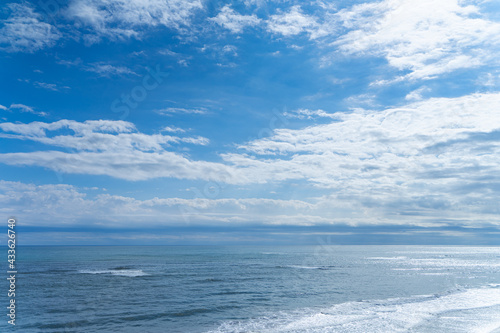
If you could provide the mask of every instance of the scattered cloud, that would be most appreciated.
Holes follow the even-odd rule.
[[[84,40],[90,44],[98,42],[104,37],[112,39],[123,39],[133,37],[139,37],[143,31],[142,27],[149,27],[162,26],[182,32],[187,32],[186,28],[190,26],[190,20],[196,11],[201,10],[203,7],[201,0],[173,0],[168,2],[155,0],[133,0],[129,1],[113,0],[104,2],[97,0],[75,0],[65,9],[65,15],[68,19],[76,21],[78,25],[90,29],[91,33],[84,35]]]
[[[0,107],[0,109],[8,110],[13,111],[17,111],[26,113],[30,113],[35,114],[41,116],[46,116],[47,114],[46,112],[36,111],[33,107],[22,104],[11,104],[9,108],[3,107],[5,106]]]
[[[172,51],[169,49],[162,49],[158,51],[159,54],[171,56],[176,57],[180,56],[180,54],[176,52]]]
[[[184,67],[188,67],[189,65],[189,60],[193,58],[192,56],[188,56],[184,54],[175,52],[170,50],[171,49],[162,49],[158,51],[159,54],[168,56],[172,57],[176,59],[178,64]]]
[[[486,73],[480,75],[476,81],[476,85],[482,86],[488,89],[492,89],[500,86],[500,72],[499,70],[495,70],[490,72]]]
[[[364,93],[362,94],[354,95],[349,97],[344,100],[347,105],[351,108],[372,108],[377,106],[377,101],[376,103],[377,95],[370,93]]]
[[[232,169],[221,164],[202,161],[193,161],[179,154],[165,150],[172,145],[183,143],[187,144],[204,145],[209,143],[208,139],[201,137],[183,137],[157,134],[149,135],[138,132],[133,124],[123,121],[104,121],[106,120],[78,122],[70,120],[61,120],[53,123],[34,122],[27,124],[0,123],[1,137],[5,139],[29,140],[53,147],[62,147],[75,152],[65,152],[54,150],[47,150],[24,153],[18,153],[0,154],[0,162],[7,164],[40,166],[60,172],[67,173],[105,175],[128,180],[141,180],[162,177],[173,177],[187,179],[196,179],[215,180],[231,182],[242,182],[244,178],[239,179],[232,173]],[[73,134],[64,134],[69,130]]]
[[[41,15],[35,12],[32,6],[26,3],[15,4],[14,2],[6,5],[10,9],[11,14],[7,19],[3,21],[3,25],[0,29],[0,47],[9,52],[27,52],[31,53],[46,48],[53,47],[62,36],[58,29],[50,24],[41,21]]]
[[[293,129],[271,125],[254,141],[225,142],[227,150],[208,161],[204,152],[210,139],[194,135],[188,128],[161,125],[147,133],[130,122],[103,120],[16,123],[5,120],[17,111],[46,117],[46,113],[24,104],[0,105],[5,117],[0,125],[0,138],[9,146],[8,153],[0,153],[0,163],[17,166],[36,166],[63,173],[107,176],[127,181],[139,181],[166,177],[234,185],[235,194],[265,185],[265,194],[278,198],[299,196],[302,200],[274,200],[262,198],[157,198],[143,199],[100,193],[98,189],[83,189],[68,185],[37,185],[0,181],[0,212],[31,207],[26,213],[34,221],[37,216],[64,221],[91,222],[96,214],[112,225],[121,225],[123,216],[143,218],[164,226],[164,215],[172,216],[172,223],[183,223],[186,219],[208,225],[257,223],[279,225],[349,224],[442,226],[500,225],[498,202],[500,194],[500,112],[499,76],[497,54],[500,49],[500,23],[482,10],[484,2],[452,0],[439,1],[384,0],[348,5],[340,10],[323,3],[297,5],[286,2],[264,8],[261,0],[245,2],[247,6],[224,5],[210,17],[203,16],[205,2],[177,0],[73,0],[62,6],[55,23],[49,24],[34,6],[26,2],[5,4],[7,17],[0,22],[0,49],[7,52],[34,52],[83,40],[88,45],[107,40],[116,41],[141,40],[125,46],[123,60],[55,60],[57,64],[85,71],[89,75],[117,79],[135,75],[141,61],[161,58],[183,74],[191,70],[178,67],[195,64],[207,69],[199,84],[227,84],[235,88],[215,95],[209,103],[206,96],[199,96],[200,105],[221,107],[221,103],[247,103],[249,126],[258,127],[262,96],[279,103],[282,90],[300,88],[304,95],[290,96],[293,109],[282,115],[304,121],[293,121]],[[210,114],[210,107],[186,107],[183,94],[151,106],[160,115],[179,118]],[[25,68],[34,77],[13,78],[50,92],[71,89],[58,80],[43,82],[42,75],[54,75],[48,65]],[[259,73],[260,64],[246,59],[256,39],[245,40],[243,33],[251,30],[264,37],[260,55],[266,76]],[[315,84],[283,71],[276,64],[289,65],[292,70],[305,63],[303,76],[316,79]],[[452,80],[425,82],[460,70],[460,85]],[[165,36],[161,43],[146,41],[148,32]],[[269,90],[260,80],[276,80],[276,86]],[[210,123],[204,132],[220,130],[220,124]],[[226,68],[240,67],[240,71],[214,70],[214,65]],[[344,105],[346,111],[331,110],[328,105]],[[135,46],[153,47],[139,52],[132,52]],[[444,92],[453,98],[429,98]],[[151,119],[143,119],[141,126],[151,125]],[[365,87],[365,80],[375,77],[375,81]],[[395,87],[385,87],[396,82],[405,83]],[[130,57],[147,54],[147,59]],[[445,90],[455,84],[457,91]],[[170,122],[185,127],[185,122]],[[19,143],[30,142],[17,150]]]
[[[162,131],[176,133],[183,133],[187,131],[181,128],[169,126],[167,126],[163,128]]]
[[[35,81],[34,83],[33,81],[34,86],[37,87],[49,90],[56,91],[60,91],[60,89],[70,89],[70,87],[66,86],[61,86],[61,87],[57,85],[52,83],[48,83]]]
[[[303,13],[300,6],[297,5],[290,8],[289,12],[272,15],[267,22],[268,25],[267,30],[275,34],[280,34],[286,37],[305,33],[309,35],[310,39],[315,39],[327,35],[328,31],[325,26],[317,22],[317,18]]]
[[[227,54],[228,53],[234,55],[232,56],[236,56],[238,55],[237,51],[237,47],[233,45],[226,45],[222,48],[222,52]]]
[[[104,121],[106,120],[78,122],[70,120],[62,120],[52,123],[45,123],[37,122],[26,124],[0,123],[0,129],[8,134],[2,134],[8,138],[15,139],[30,140],[40,142],[47,145],[63,147],[74,149],[81,151],[95,151],[99,152],[110,151],[124,151],[135,150],[148,152],[151,151],[163,151],[164,148],[174,143],[186,143],[202,145],[208,144],[208,139],[200,137],[180,137],[156,134],[154,135],[148,135],[138,132],[133,124],[122,121]],[[65,129],[72,131],[73,135],[58,135],[57,131]],[[27,108],[32,111],[31,108],[22,105],[18,107]]]
[[[63,65],[68,67],[77,66],[83,64],[83,61],[79,58],[77,58],[73,60],[69,60],[61,59],[56,61],[57,64]]]
[[[11,104],[10,109],[16,109],[22,112],[35,113],[34,109],[32,107],[22,104]]]
[[[116,76],[129,75],[133,75],[138,76],[138,74],[134,72],[130,69],[124,66],[115,66],[101,62],[97,63],[92,63],[84,67],[85,71],[97,73],[100,76],[105,77]]]
[[[162,115],[171,116],[175,114],[207,114],[208,112],[206,109],[202,108],[198,108],[192,109],[194,108],[187,109],[189,108],[185,108],[167,107],[169,108],[159,109],[161,110],[156,110],[157,113]]]
[[[99,189],[90,191],[98,192],[90,199],[83,190],[74,186],[61,184],[37,185],[5,181],[0,180],[0,207],[6,207],[0,210],[4,214],[15,213],[16,217],[23,220],[27,225],[31,224],[39,226],[56,226],[60,220],[60,225],[75,224],[89,224],[100,225],[105,222],[108,227],[128,227],[133,226],[137,218],[148,223],[149,227],[184,225],[188,222],[195,222],[200,225],[218,225],[254,223],[275,224],[279,221],[290,224],[304,223],[294,219],[292,213],[310,211],[314,208],[313,204],[299,200],[280,200],[259,198],[229,199],[212,199],[196,198],[192,199],[174,198],[155,198],[140,200],[130,197],[99,193]],[[21,208],[27,205],[31,208],[28,210]],[[283,216],[279,219],[274,219],[275,215]],[[170,216],[166,221],[165,215]]]
[[[332,118],[336,118],[338,116],[337,115],[325,112],[325,111],[320,109],[316,110],[302,109],[292,111],[288,112],[284,112],[283,115],[290,118],[307,119],[312,119],[318,117]]]
[[[400,80],[432,79],[439,75],[457,70],[477,67],[493,61],[499,48],[500,34],[500,23],[490,21],[480,14],[479,7],[472,5],[464,5],[464,2],[457,0],[448,0],[437,2],[429,0],[422,1],[417,5],[412,0],[384,1],[360,4],[338,12],[337,18],[348,32],[337,39],[333,44],[339,47],[341,51],[349,55],[371,55],[384,57],[391,66],[403,72],[410,72],[400,77]],[[399,80],[390,80],[385,83],[397,82]]]
[[[415,101],[422,100],[423,98],[423,94],[430,91],[430,88],[424,86],[412,91],[405,96],[405,99],[409,101]]]
[[[105,62],[97,62],[86,64],[79,57],[74,60],[59,60],[55,63],[69,67],[77,67],[85,71],[95,73],[102,77],[122,76],[131,75],[135,76],[139,76],[139,75],[126,66],[115,66]]]
[[[31,84],[35,87],[53,91],[61,91],[61,89],[71,89],[70,87],[66,86],[61,86],[57,84],[53,83],[49,83],[37,81],[32,81],[29,79],[18,79],[18,81],[26,83]]]
[[[496,169],[500,162],[500,116],[497,111],[500,107],[500,93],[475,94],[454,98],[433,98],[379,111],[356,110],[349,112],[327,113],[321,110],[299,110],[295,115],[336,117],[332,123],[299,129],[275,129],[273,136],[252,141],[240,146],[246,153],[222,153],[223,163],[196,161],[166,149],[173,144],[207,144],[208,140],[204,138],[139,133],[132,123],[121,121],[93,121],[79,122],[66,120],[50,123],[37,122],[26,124],[0,123],[1,137],[11,140],[31,140],[50,147],[71,149],[72,153],[54,150],[0,154],[0,161],[5,164],[39,166],[66,173],[104,175],[127,180],[139,180],[163,177],[208,180],[231,184],[254,184],[304,181],[317,187],[330,189],[330,193],[314,200],[316,214],[306,210],[312,207],[306,206],[295,217],[280,213],[280,223],[331,223],[340,221],[350,224],[397,224],[442,225],[440,218],[464,224],[485,223],[500,224],[497,200],[500,190],[500,178]],[[184,204],[197,208],[213,205],[210,200]],[[170,131],[184,133],[175,128],[167,127]],[[239,215],[233,211],[228,221]],[[197,220],[208,216],[195,214]]]
[[[233,10],[229,5],[225,5],[218,14],[218,15],[209,19],[212,21],[225,28],[229,30],[233,33],[241,33],[246,27],[250,27],[259,25],[261,21],[255,14],[249,15],[242,15]]]
[[[403,215],[414,217],[419,214],[435,218],[441,216],[472,216],[482,214],[481,219],[499,222],[495,214],[500,212],[493,203],[500,190],[500,179],[496,167],[500,162],[500,115],[497,111],[500,107],[500,93],[487,94],[474,94],[456,98],[433,98],[381,111],[369,111],[360,109],[344,113],[335,113],[336,121],[329,124],[308,127],[300,130],[276,129],[271,137],[255,140],[239,147],[247,153],[222,155],[225,161],[238,170],[245,170],[247,177],[255,182],[295,180],[303,180],[332,190],[331,199],[342,203],[354,211],[363,211],[385,220],[391,214],[395,220]]]

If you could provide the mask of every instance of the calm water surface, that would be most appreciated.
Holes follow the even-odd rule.
[[[500,332],[500,248],[493,247],[370,246],[314,246],[274,247],[268,246],[240,247],[209,246],[183,247],[129,246],[122,247],[18,247],[17,313],[16,332],[219,332]],[[0,331],[13,331],[4,319],[0,325]]]

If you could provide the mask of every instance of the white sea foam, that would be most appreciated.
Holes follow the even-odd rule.
[[[408,258],[404,256],[397,256],[395,257],[368,257],[365,259],[372,260],[405,260]]]
[[[287,266],[287,267],[299,269],[325,269],[325,268],[313,266],[307,266],[293,265],[289,265],[291,266]]]
[[[410,259],[405,262],[410,265],[425,266],[450,267],[500,267],[500,260],[494,262],[490,260],[468,260],[448,258],[421,258],[417,259]]]
[[[322,310],[303,309],[299,311],[286,313],[280,313],[253,320],[239,322],[235,321],[226,322],[210,333],[241,333],[245,332],[276,333],[283,332],[306,333],[353,332],[403,332],[412,331],[441,332],[440,328],[448,326],[449,321],[459,323],[453,326],[453,332],[493,332],[499,327],[498,314],[500,310],[500,288],[486,288],[482,289],[472,289],[442,296],[421,296],[373,301],[353,302],[338,304],[330,308]]]
[[[454,255],[452,256],[460,255],[483,254],[500,254],[500,247],[451,247],[447,246],[445,247],[427,247],[427,250],[413,250],[395,251],[395,253],[415,255],[416,254],[429,254],[436,255],[434,254],[449,255]]]
[[[108,274],[120,276],[135,277],[149,275],[141,270],[126,269],[120,270],[80,270],[79,273],[88,274]]]

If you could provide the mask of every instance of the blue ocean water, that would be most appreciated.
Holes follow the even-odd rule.
[[[208,332],[212,333],[291,332],[500,332],[500,247],[376,246],[323,246],[277,246],[203,246],[17,247],[18,270],[16,299],[17,317],[15,330],[8,326],[5,317],[1,325],[1,331],[32,332]]]

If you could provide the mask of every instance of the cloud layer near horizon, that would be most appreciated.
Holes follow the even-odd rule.
[[[435,222],[438,217],[461,220],[466,223],[497,223],[500,211],[496,203],[500,186],[497,167],[500,163],[500,113],[500,94],[476,94],[455,98],[435,98],[381,111],[360,110],[332,113],[333,120],[330,124],[316,125],[297,130],[276,129],[270,137],[251,141],[239,146],[240,151],[222,153],[220,163],[191,160],[175,152],[167,151],[171,144],[208,144],[208,140],[200,137],[184,137],[138,133],[133,124],[122,121],[87,121],[83,123],[66,120],[50,123],[37,122],[26,124],[1,123],[0,128],[4,138],[39,142],[53,149],[58,147],[69,148],[71,152],[51,150],[0,154],[0,162],[12,165],[40,166],[64,173],[104,175],[127,180],[139,180],[166,177],[203,180],[231,184],[256,184],[304,181],[317,187],[329,189],[332,193],[314,201],[326,203],[334,213],[326,213],[324,207],[316,211],[315,220],[319,223],[331,221],[334,216],[348,223],[398,223],[410,216],[417,223]],[[198,201],[202,205],[219,205],[222,201]],[[73,134],[59,135],[57,131],[63,128],[71,129]],[[304,203],[295,214],[306,216],[306,212],[299,213],[301,209],[311,209]],[[223,202],[238,206],[236,199]]]

